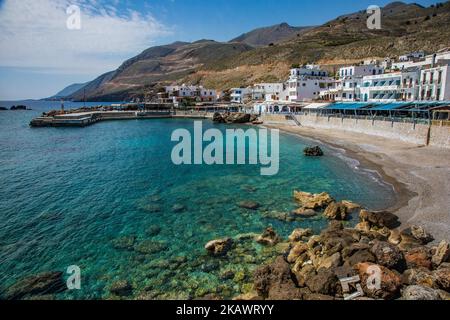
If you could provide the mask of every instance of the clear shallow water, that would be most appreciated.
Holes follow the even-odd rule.
[[[327,224],[320,216],[295,222],[286,222],[267,217],[266,212],[288,212],[296,207],[291,197],[294,189],[312,192],[328,192],[338,200],[349,199],[373,209],[381,209],[393,204],[392,189],[365,172],[353,170],[351,165],[341,157],[333,156],[334,151],[325,147],[326,156],[318,159],[304,158],[300,152],[310,143],[291,135],[280,135],[280,173],[272,177],[262,177],[258,166],[174,166],[169,158],[174,144],[169,140],[173,130],[182,127],[192,130],[193,122],[189,120],[149,120],[104,122],[85,128],[28,128],[29,120],[47,108],[40,102],[30,111],[0,112],[0,292],[19,279],[45,271],[56,270],[65,271],[68,265],[79,265],[82,270],[82,290],[63,293],[57,298],[110,298],[109,287],[114,281],[125,279],[132,283],[134,290],[130,298],[195,298],[210,293],[227,298],[248,290],[252,272],[260,263],[276,255],[275,249],[268,249],[250,241],[238,246],[227,258],[209,258],[203,248],[208,240],[253,232],[260,233],[271,224],[279,234],[286,238],[295,227],[312,227],[317,233]],[[164,250],[153,253],[142,253],[132,248],[118,249],[116,240],[125,237],[135,237],[134,246],[145,244],[152,248],[164,246]],[[238,207],[237,202],[250,199],[261,203],[259,211],[248,211]],[[204,128],[230,128],[204,121]],[[228,280],[220,279],[223,272],[231,270],[233,275]],[[160,227],[159,234],[148,233],[149,227]],[[185,207],[181,212],[175,212],[174,206]]]

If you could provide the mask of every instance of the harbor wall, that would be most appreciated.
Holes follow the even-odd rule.
[[[312,114],[307,115],[295,115],[296,119],[300,122],[302,126],[316,128],[337,130],[358,133],[382,137],[390,139],[398,140],[419,145],[429,145],[444,148],[450,148],[450,126],[442,126],[436,125],[430,126],[426,124],[416,124],[409,122],[395,122],[383,120],[361,119],[320,116]],[[287,119],[285,115],[262,115],[261,118],[265,123],[278,124],[276,123],[294,124]]]

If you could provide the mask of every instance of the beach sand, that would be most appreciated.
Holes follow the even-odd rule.
[[[308,138],[312,138],[337,148],[343,149],[346,155],[359,161],[362,167],[377,170],[384,180],[393,185],[396,192],[397,200],[395,206],[387,209],[399,216],[402,229],[414,224],[422,226],[433,235],[437,242],[444,240],[450,240],[450,149],[444,149],[426,146],[420,146],[400,141],[374,136],[342,131],[301,127],[279,124],[265,124],[264,127],[271,128],[277,128],[283,131],[299,135]]]

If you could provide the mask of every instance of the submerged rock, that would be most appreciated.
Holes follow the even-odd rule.
[[[297,209],[292,211],[293,216],[294,215],[297,215],[303,217],[312,217],[317,215],[317,212],[312,209],[299,208]]]
[[[180,213],[186,210],[187,209],[186,206],[185,206],[181,204],[176,204],[172,206],[172,212],[176,213]]]
[[[109,289],[109,290],[113,295],[120,296],[130,296],[132,293],[133,289],[131,284],[126,280],[119,280],[115,282],[114,282]]]
[[[205,245],[205,248],[211,255],[216,256],[222,256],[226,255],[231,248],[233,244],[233,240],[230,238],[226,238],[222,239],[212,240]]]
[[[164,242],[148,240],[145,240],[134,247],[135,251],[140,253],[143,254],[153,254],[167,250],[168,248],[167,244]]]
[[[118,238],[112,240],[112,244],[115,249],[124,250],[133,250],[136,238],[135,236],[122,236]]]
[[[151,237],[157,236],[161,231],[161,227],[157,225],[150,225],[146,230],[147,235],[149,235]]]
[[[334,201],[334,200],[328,193],[314,194],[304,192],[294,191],[294,199],[305,209],[314,209],[312,210],[320,209],[324,208]]]
[[[5,296],[6,300],[17,300],[32,296],[53,294],[62,292],[67,289],[66,283],[64,281],[62,272],[47,272],[24,278],[13,285],[8,289]]]
[[[263,234],[257,237],[256,242],[260,243],[260,244],[273,246],[282,240],[281,239],[272,227],[268,227],[263,233]]]
[[[245,209],[252,210],[257,210],[260,206],[260,204],[254,201],[242,201],[238,203],[238,206]]]
[[[314,157],[319,157],[324,155],[323,151],[322,150],[319,146],[314,146],[316,147],[308,147],[303,150],[305,156]]]

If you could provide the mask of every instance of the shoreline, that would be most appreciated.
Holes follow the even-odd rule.
[[[266,123],[264,127],[275,129],[323,144],[342,151],[344,155],[359,162],[358,167],[375,171],[381,177],[382,181],[391,185],[395,193],[395,203],[383,210],[389,211],[397,215],[401,223],[401,230],[414,224],[423,226],[436,237],[436,242],[445,239],[450,239],[450,197],[450,187],[446,184],[450,179],[450,150],[433,147],[424,147],[405,142],[374,136],[334,130],[292,126],[287,124],[273,123]]]

